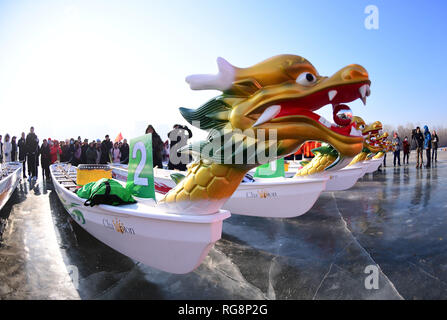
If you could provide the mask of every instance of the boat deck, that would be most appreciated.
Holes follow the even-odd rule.
[[[78,188],[76,181],[76,171],[70,170],[70,167],[67,171],[61,166],[56,166],[56,170],[53,173],[53,174],[57,181],[67,189],[73,192]]]

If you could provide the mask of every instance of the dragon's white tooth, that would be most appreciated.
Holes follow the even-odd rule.
[[[359,88],[359,91],[362,99],[363,98],[366,96],[367,89],[367,85],[365,85],[367,84],[363,85]]]
[[[350,135],[353,136],[362,136],[362,131],[357,129],[354,127],[352,127],[351,130]]]
[[[366,96],[370,96],[371,92],[370,87],[368,84],[367,87]]]
[[[332,90],[328,92],[328,95],[329,101],[332,101],[335,96],[337,95],[337,91],[336,90]]]
[[[265,110],[257,120],[253,126],[254,127],[258,126],[270,120],[276,116],[281,110],[281,106],[279,105],[272,105]]]
[[[367,98],[366,97],[362,97],[361,99],[364,105],[366,105]]]

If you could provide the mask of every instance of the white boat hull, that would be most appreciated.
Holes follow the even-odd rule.
[[[359,179],[363,177],[366,173],[366,172],[369,167],[369,163],[367,162],[360,162],[356,163],[345,168],[360,168],[362,171],[361,175],[360,175]]]
[[[8,201],[15,190],[21,179],[22,173],[22,164],[18,162],[9,162],[11,163],[2,164],[3,167],[9,168],[9,174],[3,177],[0,181],[0,211]]]
[[[378,170],[379,166],[382,164],[383,160],[381,159],[372,159],[364,162],[368,164],[368,168],[366,169],[366,173],[372,173]]]
[[[271,178],[257,179],[253,182],[242,183],[223,207],[234,214],[263,217],[280,218],[287,218],[296,217],[304,214],[310,210],[320,195],[325,189],[329,177],[322,177],[318,178],[297,179],[285,178]]]
[[[330,192],[333,191],[342,191],[347,190],[351,188],[355,185],[359,178],[361,178],[364,174],[364,168],[353,168],[347,167],[340,170],[337,170],[333,172],[330,172],[330,178],[326,186],[326,191]]]
[[[229,210],[233,214],[263,217],[280,218],[287,218],[299,216],[310,210],[320,195],[325,189],[329,177],[319,177],[315,178],[296,179],[282,178],[256,178],[254,182],[242,182],[237,189],[224,205],[223,209]],[[175,182],[171,179],[170,175],[179,171],[173,171],[161,169],[154,169],[154,177],[156,189],[162,192],[176,186]],[[127,172],[125,168],[120,169],[114,168],[114,176],[123,178],[127,178]]]
[[[328,180],[326,184],[325,192],[342,191],[347,190],[351,188],[355,185],[359,178],[363,176],[365,171],[363,167],[347,167],[342,169],[328,172],[324,172],[315,174],[308,177],[328,177]],[[300,176],[294,179],[302,179]]]
[[[222,226],[222,221],[230,216],[229,211],[221,210],[217,214],[206,215],[184,215],[163,213],[161,209],[156,207],[155,202],[146,201],[128,205],[118,206],[100,205],[92,207],[84,206],[84,199],[79,198],[75,193],[66,189],[55,177],[55,164],[51,168],[51,173],[56,192],[65,208],[78,224],[93,236],[117,251],[147,265],[167,272],[181,274],[190,272],[200,265],[216,241],[221,238]]]

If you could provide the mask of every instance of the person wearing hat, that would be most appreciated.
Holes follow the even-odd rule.
[[[432,139],[431,134],[429,130],[427,125],[425,125],[424,128],[424,147],[426,150],[426,168],[430,168],[431,166],[431,155]]]
[[[102,148],[102,144],[100,140],[101,139],[97,139],[96,145],[95,145],[97,157],[96,160],[96,164],[100,164],[101,162]]]

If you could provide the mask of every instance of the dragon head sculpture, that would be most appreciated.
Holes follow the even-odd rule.
[[[237,68],[221,58],[217,60],[219,71],[218,75],[193,75],[186,78],[192,90],[220,90],[222,94],[214,98],[195,110],[180,108],[180,112],[187,121],[198,128],[209,131],[207,141],[202,141],[183,147],[178,151],[193,153],[198,159],[188,167],[187,176],[160,201],[171,211],[198,214],[209,214],[219,209],[237,188],[246,172],[252,168],[296,152],[305,141],[317,140],[329,143],[337,150],[338,157],[332,166],[343,165],[362,150],[363,144],[362,134],[348,116],[350,109],[345,104],[360,98],[365,104],[370,92],[370,82],[367,71],[361,65],[350,65],[343,68],[330,77],[321,76],[310,62],[300,56],[290,55],[278,55],[248,68]],[[328,104],[332,105],[335,125],[314,112]]]
[[[366,126],[365,126],[364,122],[358,127],[363,128],[362,133],[364,138],[362,151],[353,159],[349,165],[353,165],[359,162],[365,161],[366,160],[370,160],[372,156],[378,152],[380,152],[382,148],[378,140],[379,136],[379,133],[382,129],[382,125],[380,121],[376,121]]]
[[[193,90],[217,89],[223,93],[195,110],[180,108],[181,113],[188,122],[202,129],[211,131],[207,141],[187,148],[204,158],[215,162],[238,164],[237,157],[245,166],[250,165],[255,166],[295,152],[306,140],[317,140],[329,143],[337,150],[341,158],[352,158],[361,151],[363,140],[359,131],[351,123],[351,119],[336,116],[340,112],[349,108],[345,104],[360,98],[365,104],[370,92],[370,82],[367,71],[361,66],[355,64],[344,67],[330,77],[321,76],[309,61],[299,56],[291,55],[278,55],[248,68],[238,68],[219,57],[217,61],[219,71],[218,75],[193,75],[185,78]],[[335,125],[314,112],[326,105],[332,105]],[[265,151],[275,149],[276,153],[265,161],[258,160],[258,149]],[[249,155],[247,151],[252,145],[257,145],[257,150]]]
[[[371,158],[376,159],[382,158],[385,154],[386,152],[390,151],[389,145],[392,143],[388,140],[387,139],[389,135],[388,132],[385,132],[377,138],[377,142],[380,147],[380,151],[375,155]]]
[[[388,132],[383,132],[383,134],[378,137],[377,140],[378,143],[381,148],[381,151],[384,151],[386,148],[386,143],[387,139],[389,136]]]
[[[383,129],[382,124],[380,121],[376,121],[371,124],[365,127],[364,131],[363,129],[363,134],[365,138],[364,141],[364,147],[368,149],[371,153],[376,153],[380,151],[381,151],[382,147],[380,139],[380,131]]]
[[[295,177],[300,177],[307,176],[325,171],[329,171],[332,167],[333,164],[338,157],[338,152],[330,145],[328,144],[312,150],[315,155],[313,159],[309,163],[302,162],[303,167],[298,170]],[[353,116],[351,120],[352,130],[356,130],[358,133],[363,135],[363,131],[366,125],[363,119],[357,116]]]

